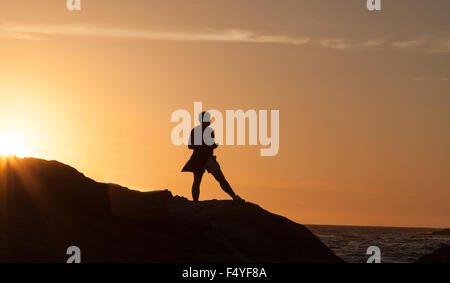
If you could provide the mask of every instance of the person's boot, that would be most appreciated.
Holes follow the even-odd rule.
[[[233,203],[236,204],[241,204],[245,203],[245,199],[244,201],[240,196],[236,195],[233,197]]]

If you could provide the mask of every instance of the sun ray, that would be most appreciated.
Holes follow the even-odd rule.
[[[10,156],[14,155],[18,157],[25,157],[29,154],[28,153],[27,147],[25,143],[25,139],[20,136],[19,134],[12,132],[3,132],[5,133],[0,133],[0,155],[5,156]]]

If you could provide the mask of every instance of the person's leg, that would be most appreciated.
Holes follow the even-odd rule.
[[[192,187],[192,193],[193,201],[198,203],[200,191],[200,185],[204,171],[198,171],[194,172],[194,181]]]
[[[211,173],[219,183],[221,187],[223,190],[224,191],[234,199],[236,198],[236,195],[232,189],[230,185],[226,179],[222,171],[220,169],[212,173],[211,171]]]

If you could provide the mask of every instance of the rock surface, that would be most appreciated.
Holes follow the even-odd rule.
[[[81,250],[82,262],[343,262],[305,227],[280,216],[271,213],[252,203],[237,205],[230,201],[211,200],[195,204],[182,197],[173,197],[170,191],[137,192],[117,185],[94,182],[73,168],[55,161],[36,159],[2,158],[0,162],[0,262],[65,262],[68,257],[65,252],[69,246],[78,246]]]

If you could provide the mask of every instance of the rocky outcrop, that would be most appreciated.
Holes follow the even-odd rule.
[[[0,160],[0,262],[65,262],[68,257],[65,252],[70,245],[81,248],[83,262],[343,262],[306,228],[283,217],[271,213],[252,203],[235,205],[232,201],[211,200],[195,204],[182,197],[174,196],[168,191],[138,192],[117,185],[94,182],[73,168],[55,161],[9,158]]]

